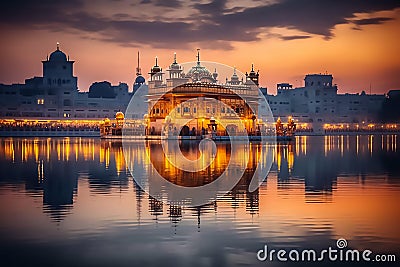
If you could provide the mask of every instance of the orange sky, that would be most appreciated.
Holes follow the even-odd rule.
[[[289,82],[296,86],[303,85],[304,74],[328,72],[334,75],[334,82],[338,84],[339,93],[369,91],[370,85],[373,93],[386,93],[389,89],[400,89],[400,57],[398,51],[398,42],[400,35],[400,8],[390,11],[382,11],[371,14],[355,14],[354,18],[389,17],[394,19],[378,24],[356,26],[351,23],[337,25],[332,29],[333,36],[329,39],[321,35],[307,34],[312,37],[306,39],[282,40],[281,36],[289,35],[293,36],[304,35],[304,32],[286,27],[270,27],[258,34],[259,40],[249,41],[232,41],[228,43],[233,49],[225,49],[216,43],[199,42],[183,48],[178,43],[175,49],[169,47],[165,49],[154,48],[150,42],[139,45],[123,45],[98,38],[98,33],[77,34],[72,30],[59,31],[35,28],[30,30],[12,25],[0,25],[3,37],[0,46],[0,83],[23,83],[26,78],[42,75],[42,60],[56,48],[56,42],[61,42],[61,48],[75,63],[74,73],[78,78],[78,86],[81,91],[86,91],[92,82],[107,80],[114,84],[121,82],[129,83],[130,90],[134,79],[137,49],[141,51],[141,61],[142,73],[147,73],[154,62],[154,57],[158,55],[160,64],[164,69],[172,62],[173,52],[177,52],[179,62],[195,61],[196,47],[201,48],[201,59],[209,61],[214,61],[237,67],[243,73],[249,70],[252,62],[260,72],[260,85],[269,87],[269,93],[275,94],[276,83]]]

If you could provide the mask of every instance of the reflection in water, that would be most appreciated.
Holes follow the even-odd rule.
[[[0,240],[5,244],[15,244],[21,251],[2,246],[3,253],[15,256],[26,252],[21,246],[33,251],[47,248],[43,244],[64,246],[68,238],[84,241],[99,249],[101,241],[121,246],[120,250],[132,262],[136,262],[125,248],[132,247],[143,252],[137,262],[147,262],[146,254],[140,246],[144,241],[147,246],[157,244],[161,254],[171,256],[174,250],[168,245],[180,246],[198,239],[208,248],[217,238],[221,245],[233,250],[231,257],[226,256],[231,252],[223,250],[225,265],[233,265],[245,262],[254,263],[256,250],[267,241],[278,246],[319,246],[341,237],[348,239],[352,246],[390,252],[400,244],[394,205],[400,201],[400,167],[399,138],[395,135],[367,135],[363,136],[347,136],[297,137],[294,142],[277,144],[274,150],[274,161],[270,174],[260,188],[250,193],[248,188],[258,160],[262,155],[260,144],[251,144],[249,148],[249,162],[244,174],[234,189],[216,201],[199,207],[185,208],[174,205],[167,205],[142,191],[134,182],[126,166],[121,142],[84,138],[0,139],[0,212],[3,216],[0,222]],[[144,149],[133,146],[128,154],[134,164],[141,161],[152,162],[160,173],[170,181],[183,186],[196,186],[209,183],[218,177],[232,158],[242,156],[232,154],[230,146],[225,144],[217,144],[215,161],[201,173],[186,173],[175,168],[163,155],[161,144],[151,141]],[[184,155],[192,160],[200,157],[197,143],[189,142],[180,145]],[[85,250],[85,246],[76,244],[76,255]],[[151,195],[163,194],[162,190],[150,188]],[[214,253],[204,252],[213,261],[219,259]],[[109,233],[112,239],[102,239],[105,232]],[[42,260],[43,265],[51,265],[52,261]],[[64,252],[54,250],[54,257]],[[178,250],[174,257],[184,257]],[[179,242],[170,236],[179,235]],[[38,242],[34,249],[29,242]],[[237,254],[242,255],[242,259],[232,256]],[[193,231],[201,235],[194,238]]]

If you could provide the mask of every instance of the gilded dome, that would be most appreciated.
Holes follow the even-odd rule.
[[[193,82],[194,81],[202,81],[202,79],[210,80],[213,81],[214,79],[211,73],[206,67],[202,66],[200,62],[200,57],[199,50],[198,48],[197,59],[197,64],[190,69],[186,75],[186,78],[191,78]]]
[[[115,116],[116,120],[123,120],[124,118],[124,114],[121,112],[117,112]]]

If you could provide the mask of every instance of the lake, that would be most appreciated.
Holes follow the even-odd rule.
[[[347,240],[347,248],[371,251],[375,254],[393,254],[399,259],[400,235],[399,226],[400,178],[400,135],[362,135],[358,136],[297,136],[293,142],[274,144],[271,171],[258,189],[253,192],[247,191],[254,168],[251,158],[263,157],[261,145],[252,144],[249,161],[242,177],[234,188],[216,200],[198,207],[184,207],[166,204],[143,191],[136,183],[127,167],[121,142],[91,138],[0,138],[0,255],[3,266],[250,266],[283,265],[289,263],[261,261],[257,260],[257,252],[264,247],[286,250],[312,248],[316,250],[337,246],[337,239]],[[189,187],[202,185],[212,182],[224,171],[230,158],[241,156],[232,153],[229,144],[217,144],[215,162],[205,171],[193,174],[177,171],[163,158],[162,147],[155,141],[131,150],[129,155],[136,161],[152,161],[158,172],[171,182]],[[184,156],[195,159],[199,157],[197,144],[181,145]],[[141,175],[147,176],[144,169]]]

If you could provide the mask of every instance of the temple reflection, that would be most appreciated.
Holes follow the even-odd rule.
[[[246,149],[249,161],[242,177],[232,190],[216,201],[199,207],[189,208],[165,204],[159,200],[164,198],[161,188],[149,188],[151,196],[141,190],[132,178],[127,168],[125,156],[135,169],[138,165],[134,162],[146,161],[153,164],[158,172],[170,182],[185,186],[196,186],[208,184],[218,178],[225,169],[230,159],[237,159],[243,157],[242,153],[233,153],[230,144],[217,143],[214,162],[197,174],[179,170],[167,160],[161,144],[156,142],[148,143],[143,150],[138,146],[131,146],[129,153],[125,153],[121,141],[102,140],[87,138],[47,138],[33,139],[11,138],[0,140],[0,166],[4,173],[0,178],[0,183],[16,187],[23,186],[29,196],[42,199],[42,209],[54,222],[60,222],[73,211],[74,206],[79,199],[78,184],[87,183],[90,194],[127,194],[133,190],[135,195],[134,201],[136,206],[135,217],[140,222],[143,216],[151,216],[157,221],[162,217],[167,216],[171,224],[176,226],[187,216],[196,220],[200,231],[202,215],[211,212],[217,213],[221,206],[228,207],[236,214],[257,215],[260,209],[260,188],[250,193],[248,188],[257,166],[258,160],[263,157],[262,146],[256,143],[250,144]],[[276,144],[274,148],[274,161],[271,171],[263,186],[267,186],[269,178],[276,179],[278,192],[290,193],[291,188],[301,185],[306,202],[326,202],[331,200],[340,177],[353,176],[359,177],[359,182],[363,184],[367,173],[374,174],[390,173],[393,177],[400,173],[398,148],[400,140],[396,135],[366,135],[357,136],[296,137],[294,142]],[[183,142],[178,145],[184,156],[191,159],[197,159],[200,155],[197,142]],[[143,168],[142,173],[149,171]]]

